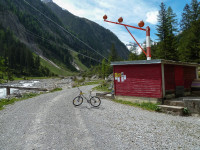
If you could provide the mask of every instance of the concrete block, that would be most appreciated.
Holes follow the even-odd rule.
[[[159,108],[160,106],[161,112],[163,112],[169,114],[183,116],[183,111],[184,107],[176,106],[162,105],[158,105]]]
[[[161,100],[157,98],[153,98],[143,97],[127,96],[122,96],[118,95],[116,96],[115,94],[115,99],[121,100],[128,101],[136,103],[148,102],[155,103],[161,102]]]
[[[195,98],[189,97],[184,98],[183,100],[185,107],[187,107],[191,114],[199,114],[200,116],[200,97],[193,97]]]

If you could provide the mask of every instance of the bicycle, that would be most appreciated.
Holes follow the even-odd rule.
[[[82,104],[83,102],[83,98],[87,100],[87,102],[91,104],[92,106],[97,107],[101,104],[101,101],[99,97],[95,96],[91,96],[91,90],[90,93],[89,98],[88,98],[83,95],[84,93],[77,87],[79,90],[80,91],[79,96],[75,97],[73,100],[73,105],[78,106]]]

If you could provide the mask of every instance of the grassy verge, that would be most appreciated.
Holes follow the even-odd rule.
[[[15,102],[24,100],[38,96],[42,94],[46,94],[43,92],[39,94],[37,93],[33,93],[23,94],[21,98],[17,98],[5,99],[1,99],[0,102],[0,110],[3,110],[5,105],[14,104]],[[63,89],[61,88],[56,88],[50,91],[51,92],[61,91]]]
[[[112,92],[111,88],[110,90],[109,87],[106,85],[100,85],[98,86],[93,88],[93,90],[101,91],[106,92]]]
[[[148,102],[139,103],[135,103],[128,101],[118,100],[114,99],[113,101],[118,103],[127,105],[131,106],[140,107],[140,108],[152,111],[159,111],[160,110],[158,106],[156,106],[160,104],[149,103],[151,102],[146,103]]]
[[[74,80],[74,84],[73,87],[77,87],[89,85],[101,84],[103,81],[103,80],[87,81],[85,81],[85,78],[79,79],[75,78]]]
[[[61,88],[56,88],[50,91],[51,92],[61,91],[63,89]]]
[[[100,84],[102,81],[103,80],[99,80],[95,81],[91,81],[83,83],[84,84],[80,86],[91,85]]]
[[[108,89],[110,88],[110,83],[108,83],[102,82],[101,84],[93,88],[93,90],[101,91],[106,92],[112,92],[112,89]]]
[[[38,96],[39,95],[41,94],[34,93],[30,93],[28,94],[24,94],[21,98],[17,98],[5,99],[1,99],[0,102],[0,110],[4,109],[4,107],[3,106],[15,103],[16,101],[20,101],[34,97]]]

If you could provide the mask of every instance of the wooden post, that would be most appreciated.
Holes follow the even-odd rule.
[[[6,87],[7,92],[7,96],[10,95],[10,87]]]
[[[165,98],[165,82],[164,69],[164,65],[165,64],[161,63],[161,67],[162,81],[162,88],[163,98]]]

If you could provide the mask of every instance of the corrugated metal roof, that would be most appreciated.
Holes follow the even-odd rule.
[[[156,59],[154,60],[144,60],[128,61],[121,61],[111,62],[111,65],[129,65],[144,64],[161,64],[159,63],[166,64],[171,64],[178,65],[193,66],[200,66],[200,65],[196,63],[180,62],[170,60]]]

